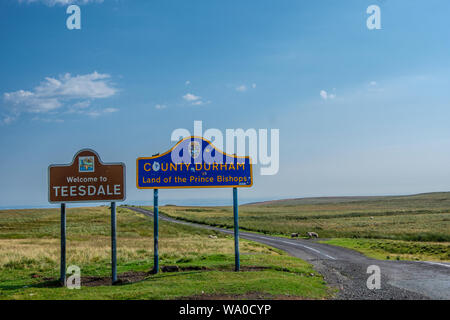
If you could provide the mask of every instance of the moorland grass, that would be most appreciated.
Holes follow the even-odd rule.
[[[411,196],[387,197],[358,197],[298,199],[269,202],[240,206],[239,219],[240,229],[276,235],[288,236],[292,233],[298,233],[305,236],[306,232],[313,231],[318,233],[323,238],[362,238],[436,242],[450,242],[450,193],[434,193]],[[176,218],[199,223],[228,228],[233,228],[232,207],[206,207],[200,208],[168,206],[161,208],[161,212]]]
[[[289,237],[291,233],[298,233],[305,238],[308,231],[317,232],[321,238],[335,238],[329,243],[357,250],[370,256],[385,259],[397,258],[401,259],[449,261],[450,243],[450,193],[431,193],[409,196],[369,197],[311,198],[273,201],[240,206],[239,223],[242,230]],[[232,207],[203,207],[199,208],[175,206],[166,206],[160,209],[163,214],[179,219],[226,228],[233,228]]]
[[[257,292],[267,296],[291,296],[312,299],[328,298],[333,292],[326,285],[321,276],[317,275],[311,266],[302,260],[290,257],[278,250],[246,240],[241,241],[241,265],[263,267],[259,270],[234,273],[234,242],[231,236],[182,225],[160,221],[160,265],[175,265],[187,271],[149,275],[143,281],[119,286],[82,287],[79,291],[53,287],[53,282],[47,279],[57,279],[59,270],[59,211],[50,209],[34,210],[10,210],[0,211],[0,299],[173,299],[203,294],[214,295],[244,295],[251,292]],[[110,220],[108,208],[104,207],[89,208],[72,208],[67,210],[67,266],[73,264],[80,267],[82,276],[108,277],[110,273]],[[153,223],[151,219],[123,208],[117,208],[118,249],[118,273],[148,271],[153,268]]]

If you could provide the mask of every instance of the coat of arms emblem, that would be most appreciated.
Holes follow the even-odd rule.
[[[200,155],[201,149],[200,143],[196,141],[191,141],[189,145],[188,146],[188,150],[192,158],[195,159]]]

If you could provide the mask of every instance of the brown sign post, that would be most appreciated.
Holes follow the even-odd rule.
[[[89,202],[111,202],[111,220],[112,252],[112,282],[117,282],[116,236],[116,201],[124,201],[126,197],[125,177],[126,173],[125,164],[121,163],[103,163],[98,155],[94,150],[88,149],[84,149],[76,153],[71,164],[61,165],[50,165],[48,169],[48,197],[50,203],[61,203],[61,257],[60,280],[64,286],[66,278],[66,203]]]

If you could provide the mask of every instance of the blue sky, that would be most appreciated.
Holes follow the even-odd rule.
[[[280,130],[280,171],[274,176],[255,176],[254,188],[239,192],[243,199],[264,199],[307,196],[402,194],[450,190],[450,105],[450,44],[448,40],[450,2],[443,0],[420,1],[386,0],[305,1],[233,0],[146,1],[133,0],[80,1],[82,30],[67,30],[66,0],[8,0],[0,2],[0,157],[0,206],[27,205],[45,205],[47,200],[47,166],[52,163],[68,163],[79,149],[88,147],[97,150],[105,162],[124,161],[128,168],[128,200],[151,200],[150,190],[139,191],[135,187],[135,158],[168,150],[173,144],[169,137],[175,128],[193,129],[193,120],[202,120],[205,128],[263,128]],[[165,199],[231,198],[231,190],[164,190],[159,197]],[[366,9],[371,3],[381,7],[382,30],[368,30]]]

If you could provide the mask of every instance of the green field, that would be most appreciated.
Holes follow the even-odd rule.
[[[343,247],[355,250],[375,259],[388,260],[442,261],[450,261],[450,245],[446,243],[421,242],[413,241],[374,239],[358,239],[336,238],[320,242]]]
[[[153,223],[151,219],[121,207],[118,208],[118,265],[119,279],[124,279],[124,285],[109,286],[110,266],[110,221],[108,207],[68,209],[67,218],[67,264],[81,267],[82,287],[79,291],[56,286],[59,270],[59,209],[21,210],[0,210],[0,299],[164,299],[195,298],[229,298],[326,299],[334,294],[310,265],[299,259],[290,257],[277,249],[241,239],[241,258],[242,272],[233,272],[234,260],[234,242],[231,236],[206,230],[160,221],[160,266],[177,266],[179,272],[162,272],[156,276],[149,272],[153,267]],[[240,227],[245,230],[285,236],[295,233],[317,232],[324,242],[353,249],[378,259],[450,261],[450,193],[434,193],[411,196],[296,199],[240,206]],[[180,219],[229,228],[233,226],[231,207],[193,207],[163,206],[160,212]],[[96,286],[82,285],[92,280],[99,280]]]
[[[122,208],[118,208],[117,228],[118,232],[118,276],[133,275],[134,279],[117,286],[102,285],[89,287],[84,285],[78,290],[57,287],[55,280],[59,275],[59,211],[55,209],[29,210],[12,210],[0,211],[0,299],[168,299],[210,297],[298,299],[325,299],[335,293],[327,287],[321,276],[316,274],[310,265],[299,259],[293,258],[275,249],[249,241],[241,240],[241,258],[242,272],[233,272],[234,262],[234,243],[232,237],[218,233],[161,221],[160,226],[160,266],[178,266],[179,272],[162,272],[156,276],[148,273],[153,267],[153,223],[151,219]],[[109,210],[105,207],[67,209],[67,266],[76,265],[80,267],[82,277],[97,278],[108,283],[110,274],[110,227]]]
[[[317,232],[321,238],[344,238],[348,240],[333,243],[355,249],[367,247],[369,242],[363,245],[361,241],[357,244],[355,239],[377,239],[369,243],[371,250],[377,250],[378,257],[385,256],[416,259],[427,259],[445,261],[450,260],[450,193],[432,193],[409,196],[369,197],[312,198],[285,200],[259,203],[240,206],[239,211],[239,219],[240,229],[276,235],[288,236],[292,233],[298,233],[304,237],[308,231]],[[168,206],[161,208],[161,212],[169,216],[184,220],[216,226],[229,228],[233,228],[233,216],[231,207],[189,207]],[[417,241],[421,244],[413,246]]]

